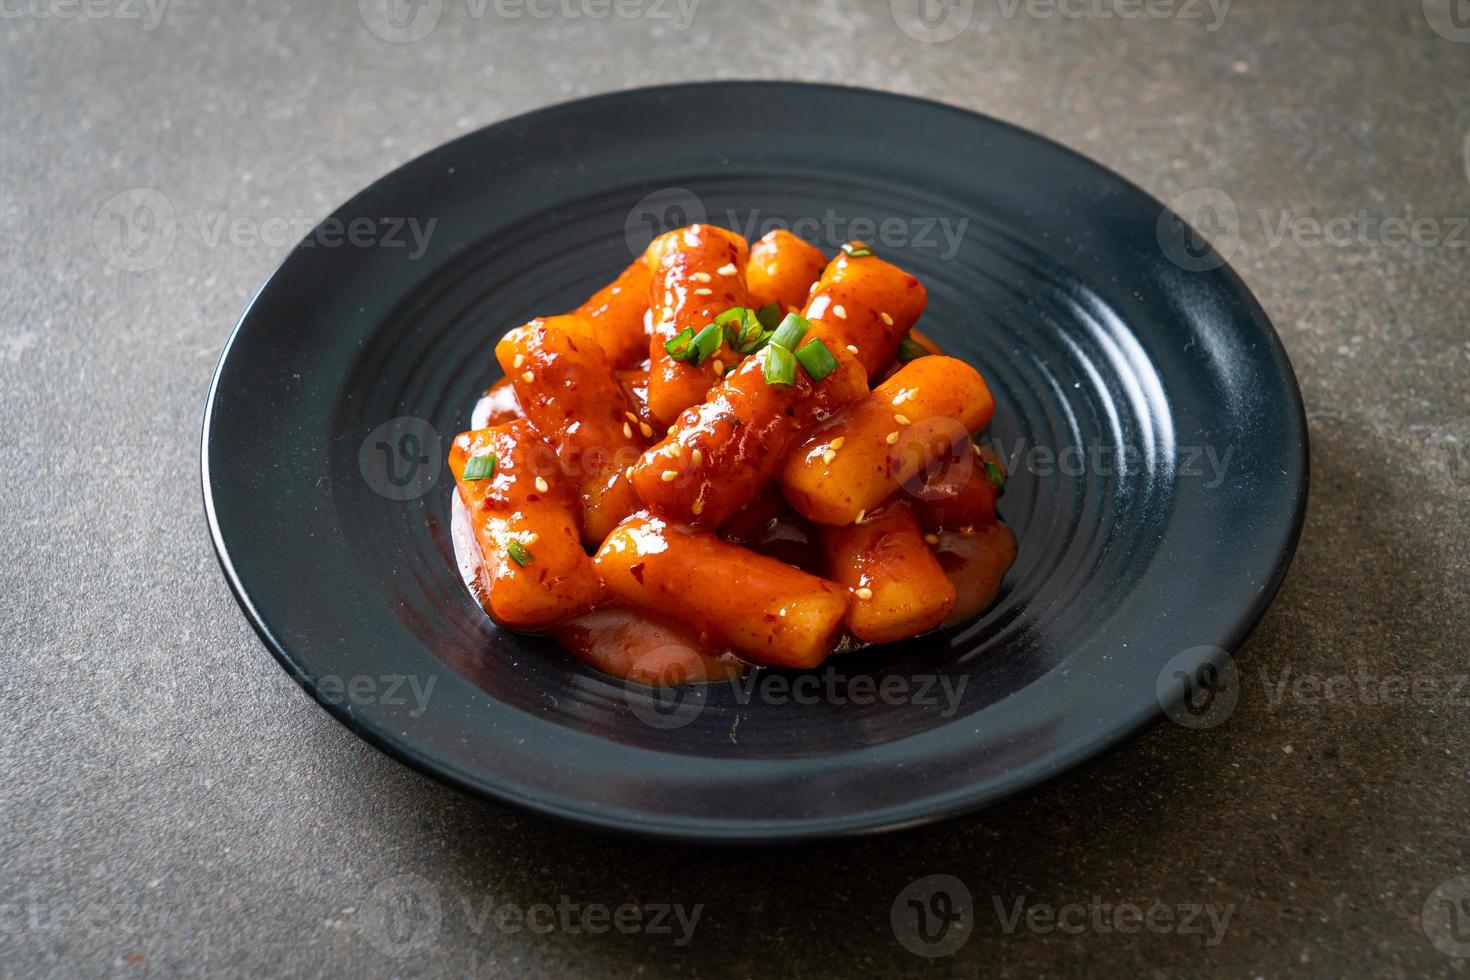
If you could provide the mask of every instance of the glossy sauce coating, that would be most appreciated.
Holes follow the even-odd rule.
[[[993,602],[1006,572],[1014,562],[1017,554],[1017,544],[1014,534],[1004,524],[997,523],[972,531],[938,531],[939,542],[935,547],[935,556],[956,588],[958,599],[948,619],[950,623],[963,622],[976,616]]]
[[[829,577],[854,594],[846,625],[856,638],[872,643],[888,643],[934,629],[947,618],[956,602],[956,589],[936,559],[919,526],[904,501],[888,503],[859,524],[821,528],[820,533],[828,563]]]
[[[647,357],[648,347],[647,319],[650,271],[641,255],[622,272],[617,279],[597,292],[573,313],[589,322],[610,363],[616,368],[635,367]]]
[[[493,383],[484,393],[472,411],[470,427],[476,429],[500,425],[524,416],[510,378],[503,376]]]
[[[857,347],[857,356],[870,376],[875,378],[894,360],[903,336],[921,316],[927,305],[927,291],[916,278],[875,255],[854,258],[841,251],[826,268],[813,288],[804,309],[805,317],[827,323],[839,336],[842,344]],[[862,243],[851,242],[852,248],[866,248]]]
[[[778,486],[772,483],[722,525],[719,531],[720,536],[760,554],[774,558],[815,575],[826,576],[827,568],[817,535],[817,528],[794,511],[781,493]]]
[[[682,410],[703,400],[707,391],[723,376],[723,368],[738,359],[725,343],[699,366],[671,358],[664,344],[687,328],[696,334],[729,308],[748,305],[744,279],[749,247],[740,235],[711,225],[700,224],[663,234],[650,245],[645,257],[651,274],[649,300],[654,319],[649,344],[650,371],[649,406],[654,416],[667,426]]]
[[[813,286],[827,265],[827,259],[822,251],[789,231],[778,228],[751,245],[746,279],[750,308],[759,309],[773,303],[779,303],[782,315],[803,309]]]
[[[487,610],[497,623],[514,629],[533,630],[545,628],[592,607],[602,596],[601,582],[579,539],[577,499],[565,480],[551,446],[540,439],[528,420],[517,420],[504,425],[462,433],[453,442],[448,462],[481,554],[489,597]],[[468,458],[494,453],[497,462],[493,478],[466,481],[462,476]],[[515,541],[531,555],[525,567],[513,559],[510,549]]]
[[[962,446],[959,450],[970,452],[970,460],[962,460],[940,479],[929,481],[912,499],[912,506],[921,526],[927,531],[950,530],[968,527],[981,527],[994,523],[996,519],[996,505],[999,492],[982,465],[984,461],[977,450],[967,450]]]
[[[817,383],[802,369],[798,369],[794,386],[771,385],[764,380],[766,350],[747,358],[709,392],[708,400],[683,412],[664,440],[645,453],[633,466],[632,481],[638,496],[650,506],[673,519],[699,527],[716,528],[759,493],[779,469],[789,450],[815,425],[868,394],[866,375],[855,359],[839,347],[833,353],[839,367]]]
[[[738,677],[747,671],[738,659],[699,643],[697,634],[687,627],[660,621],[638,612],[614,607],[595,610],[577,617],[555,628],[551,636],[580,659],[605,673],[657,687],[691,683],[706,683]]]
[[[745,659],[768,665],[798,668],[814,667],[825,658],[842,626],[848,603],[847,595],[832,583],[714,536],[643,514],[628,519],[607,538],[594,561],[609,590],[629,605],[655,615],[672,617],[698,630],[714,644],[727,646]]]
[[[932,356],[915,359],[861,401],[821,427],[788,456],[781,476],[783,491],[794,508],[805,517],[820,524],[843,525],[876,508],[927,466],[990,422],[994,403],[983,379],[972,367],[951,357]],[[838,451],[831,449],[841,439]]]
[[[566,476],[576,482],[583,508],[582,525],[584,538],[592,545],[598,544],[615,525],[638,506],[623,472],[647,444],[637,426],[628,420],[629,405],[587,320],[571,315],[537,319],[508,332],[496,347],[496,356],[513,385],[521,408],[539,433],[553,444]]]

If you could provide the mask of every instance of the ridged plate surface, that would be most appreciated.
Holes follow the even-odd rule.
[[[1182,680],[1238,646],[1272,597],[1294,548],[1306,499],[1306,434],[1296,381],[1267,319],[1239,280],[1158,203],[1102,167],[1026,131],[939,104],[862,90],[786,84],[724,83],[626,92],[552,107],[475,132],[404,166],[340,208],[337,219],[373,221],[358,245],[313,238],[289,255],[243,316],[219,364],[204,422],[204,494],[221,563],[249,618],[284,666],[347,725],[396,757],[468,790],[586,824],[685,839],[754,841],[825,836],[901,826],[970,809],[1042,780],[1132,734],[1185,692]],[[722,685],[661,697],[592,672],[549,643],[498,631],[469,598],[455,570],[448,513],[454,482],[441,462],[480,391],[498,375],[490,348],[503,331],[535,315],[565,311],[615,275],[656,230],[699,218],[757,234],[778,223],[832,248],[850,235],[866,238],[927,285],[931,303],[920,328],[985,374],[998,402],[992,435],[1013,470],[1000,510],[1021,546],[996,604],[977,621],[880,650],[833,659],[797,697],[766,673],[752,691]],[[420,255],[408,221],[431,231]]]

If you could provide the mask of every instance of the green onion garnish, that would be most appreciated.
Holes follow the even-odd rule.
[[[812,325],[809,320],[794,312],[788,314],[770,338],[770,344],[784,348],[789,352],[794,350],[799,342]]]
[[[715,323],[723,327],[726,341],[733,350],[742,355],[753,353],[763,345],[767,336],[756,316],[751,310],[743,307],[735,307],[726,311],[716,318]]]
[[[999,466],[991,462],[987,461],[983,464],[986,475],[992,484],[993,484],[999,493],[1003,493],[1007,482],[1006,478]]]
[[[702,365],[713,353],[719,349],[723,336],[723,331],[721,327],[712,323],[703,328],[699,333],[695,335],[686,351],[686,359],[697,366]]]
[[[838,363],[824,343],[819,339],[813,339],[796,351],[795,356],[814,381],[820,381],[838,369]]]
[[[494,476],[497,466],[497,457],[494,453],[472,456],[466,461],[461,478],[466,481],[474,481],[488,479]]]
[[[686,327],[678,334],[665,342],[664,347],[666,353],[677,360],[686,360],[688,349],[694,338],[693,329]]]
[[[755,315],[761,326],[768,331],[775,331],[781,320],[781,306],[779,302],[774,302],[759,309]]]
[[[876,254],[869,248],[863,245],[854,246],[846,243],[841,246],[841,250],[848,256],[852,258],[872,257]]]
[[[772,343],[765,348],[764,379],[768,385],[791,386],[795,384],[797,363],[795,356],[788,348]]]
[[[528,565],[532,560],[531,552],[518,540],[513,540],[506,545],[506,550],[512,560],[522,567]]]
[[[913,339],[906,333],[900,342],[897,354],[899,359],[906,362],[922,357],[931,355],[929,351]]]

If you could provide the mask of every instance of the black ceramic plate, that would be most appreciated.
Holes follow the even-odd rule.
[[[790,84],[721,83],[630,91],[556,106],[488,127],[419,158],[366,189],[285,259],[243,316],[220,359],[203,424],[203,493],[220,562],[246,614],[284,667],[351,729],[400,760],[475,793],[587,825],[690,840],[757,841],[821,837],[905,826],[969,810],[1041,781],[1129,737],[1184,694],[1184,681],[1239,646],[1273,596],[1293,552],[1306,504],[1307,451],[1303,409],[1290,366],[1265,315],[1236,276],[1163,206],[1108,170],[1027,131],[940,104],[863,90]],[[658,229],[703,219],[756,234],[783,223],[828,247],[861,237],[926,283],[931,303],[920,327],[985,374],[998,402],[992,432],[1014,473],[1000,510],[1021,546],[996,604],[976,621],[881,650],[839,658],[788,693],[789,675],[763,673],[754,691],[724,685],[661,696],[589,670],[549,643],[497,630],[468,596],[453,563],[446,449],[496,370],[490,347],[503,331],[535,315],[568,310],[617,273]]]

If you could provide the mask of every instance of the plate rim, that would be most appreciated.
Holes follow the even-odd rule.
[[[230,355],[266,291],[296,258],[310,237],[311,233],[292,246],[252,293],[224,343],[209,383],[201,422],[200,471],[202,497],[213,550],[233,597],[264,646],[292,679],[344,727],[389,757],[464,794],[517,808],[565,825],[639,839],[722,845],[761,845],[868,836],[928,825],[969,813],[1038,789],[1083,764],[1103,758],[1150,727],[1165,715],[1165,706],[1156,703],[1114,723],[1101,738],[1020,766],[994,779],[931,796],[838,817],[722,820],[711,818],[650,818],[625,807],[598,809],[564,805],[553,798],[463,774],[457,766],[432,757],[322,695],[281,640],[274,636],[233,565],[217,516],[209,458],[211,431],[219,390]],[[585,106],[634,96],[653,97],[696,89],[767,90],[800,89],[879,98],[949,112],[989,126],[997,126],[1077,160],[1167,212],[1169,206],[1116,170],[1043,134],[989,114],[921,96],[864,87],[822,82],[732,79],[628,87],[548,104],[494,121],[409,158],[372,181],[324,215],[321,222],[346,211],[402,174],[495,128],[531,124],[571,105]],[[1274,323],[1231,263],[1211,248],[1220,265],[1210,271],[1222,275],[1261,325],[1268,359],[1283,379],[1288,422],[1300,437],[1294,448],[1301,477],[1291,492],[1293,506],[1287,538],[1276,558],[1271,577],[1238,616],[1230,635],[1213,644],[1234,655],[1250,636],[1276,597],[1294,559],[1304,530],[1311,482],[1309,425],[1299,381]]]

